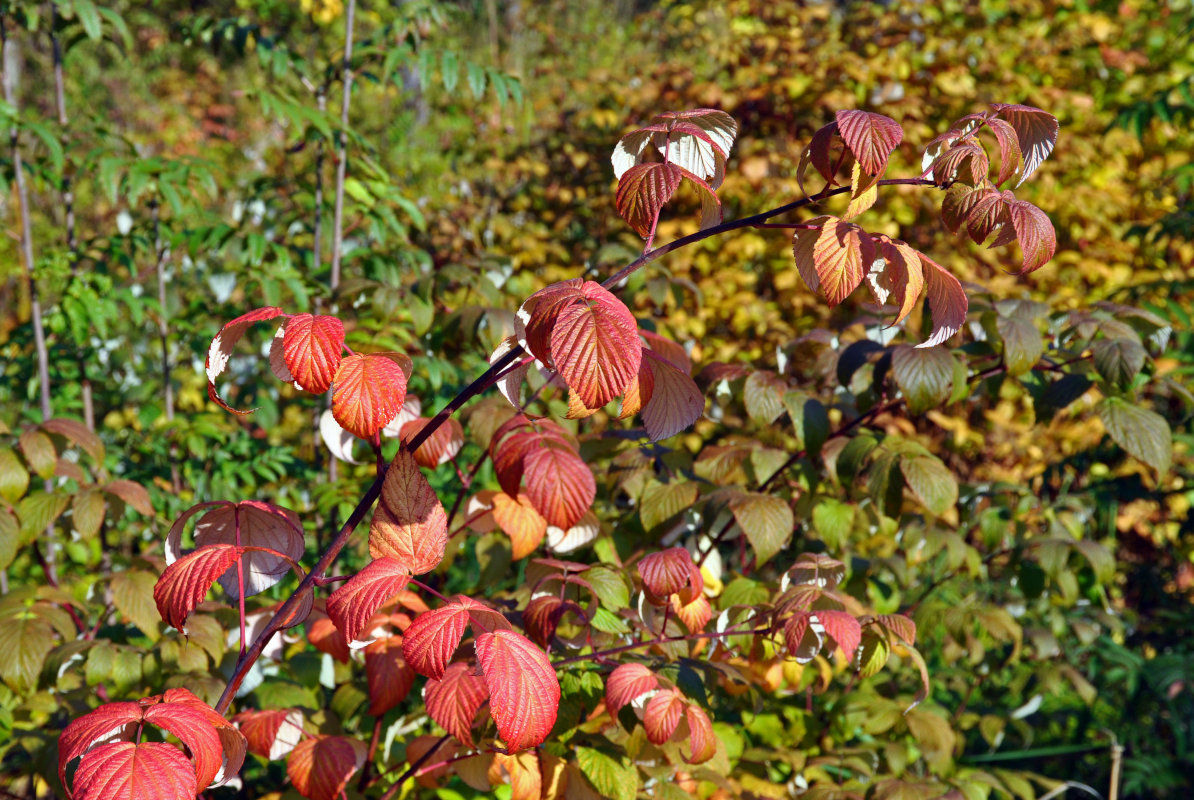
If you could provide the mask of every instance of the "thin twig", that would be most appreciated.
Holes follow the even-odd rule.
[[[445,734],[403,772],[379,799],[382,800],[391,800],[398,793],[405,781],[412,777],[422,765],[429,761],[432,756],[438,750],[450,739],[450,735]]]
[[[355,9],[355,0],[349,0],[346,13],[346,25],[345,42],[342,66],[342,98],[340,124],[338,135],[338,154],[332,239],[331,272],[330,284],[333,292],[339,287],[341,272],[343,209],[347,164],[347,135],[353,75],[350,62],[352,57]]]

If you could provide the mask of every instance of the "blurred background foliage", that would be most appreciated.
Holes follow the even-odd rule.
[[[332,476],[315,428],[323,403],[270,379],[263,360],[243,346],[224,396],[256,413],[237,419],[207,401],[202,356],[220,324],[257,305],[280,305],[289,312],[340,309],[353,348],[400,349],[416,358],[412,390],[433,413],[482,370],[524,297],[553,280],[603,277],[637,255],[642,243],[615,215],[609,154],[620,135],[661,111],[710,105],[731,113],[742,127],[721,194],[729,220],[799,197],[794,170],[806,140],[840,108],[864,108],[896,118],[907,132],[888,175],[919,175],[920,147],[957,118],[994,102],[1027,103],[1055,113],[1062,125],[1057,150],[1020,195],[1046,210],[1058,230],[1058,257],[1028,280],[1007,273],[1009,253],[980,249],[943,231],[936,192],[891,187],[861,224],[907,241],[973,284],[976,313],[1010,299],[1034,300],[1046,350],[1081,358],[1088,347],[1073,314],[1095,308],[1148,349],[1148,360],[1118,387],[1163,415],[1175,436],[1171,468],[1158,470],[1111,444],[1095,411],[1094,374],[1062,403],[1028,375],[980,381],[970,402],[881,417],[876,436],[923,444],[945,463],[960,487],[958,506],[937,517],[899,508],[866,525],[872,487],[802,476],[796,548],[826,550],[849,565],[852,592],[881,610],[914,612],[934,686],[928,703],[904,720],[894,700],[917,684],[908,665],[859,682],[839,680],[805,713],[805,679],[761,657],[748,698],[721,708],[737,794],[776,798],[812,782],[814,797],[849,797],[861,775],[874,797],[936,797],[950,785],[970,796],[1035,796],[1060,781],[1079,781],[1107,795],[1115,745],[1124,745],[1122,797],[1182,797],[1194,790],[1194,553],[1191,410],[1194,225],[1194,12],[1188,2],[1008,0],[927,3],[574,0],[362,3],[356,13],[341,280],[331,288],[332,230],[345,8],[341,1],[111,4],[5,3],[6,77],[15,95],[0,111],[19,136],[30,194],[33,270],[48,338],[52,416],[93,423],[94,438],[74,428],[41,431],[29,277],[24,270],[11,148],[0,154],[0,201],[9,236],[0,239],[0,502],[5,620],[46,644],[33,665],[4,661],[0,705],[0,749],[10,792],[33,797],[29,774],[53,775],[53,737],[66,719],[95,704],[95,684],[116,700],[181,682],[213,701],[229,662],[226,612],[211,612],[213,633],[196,653],[144,611],[145,580],[161,568],[161,539],[178,513],[203,499],[268,499],[303,513],[314,555],[369,481],[370,468],[341,464]],[[843,372],[839,355],[876,331],[874,309],[855,299],[831,311],[799,281],[784,235],[756,229],[708,240],[637,272],[624,296],[641,321],[686,346],[697,369],[723,361],[746,369],[714,398],[715,413],[653,456],[683,472],[712,445],[794,450],[793,433],[744,405],[742,376],[771,369],[843,413],[871,408],[883,378]],[[359,672],[320,676],[319,655],[291,644],[292,692],[256,702],[328,707],[343,731],[368,730],[345,687],[365,685]],[[623,502],[642,490],[627,460],[602,488],[604,535],[625,552],[660,539]],[[451,590],[501,593],[517,588],[486,547],[464,546],[442,579]],[[468,470],[492,432],[492,399],[465,413],[469,442],[458,461]],[[659,242],[695,229],[685,198],[659,224]],[[584,424],[594,456],[613,454],[602,414]],[[406,706],[386,717],[397,749],[416,714]],[[54,40],[62,49],[64,123],[55,102]],[[456,470],[444,465],[432,479],[448,498],[460,489]],[[59,609],[72,608],[93,636],[83,648]],[[959,355],[991,355],[972,328]],[[57,530],[54,548],[28,546],[48,524]],[[249,768],[281,785],[280,769],[257,762]],[[567,400],[547,393],[544,407],[562,417]],[[919,342],[917,314],[897,341]],[[751,580],[727,563],[724,584]],[[87,675],[54,670],[78,660]]]

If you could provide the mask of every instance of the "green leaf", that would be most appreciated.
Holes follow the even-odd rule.
[[[92,0],[74,0],[73,4],[75,13],[88,38],[95,42],[102,38],[102,22],[98,11]]]
[[[1106,381],[1120,387],[1128,387],[1143,368],[1148,353],[1139,342],[1128,338],[1106,338],[1095,341],[1091,346],[1095,368]]]
[[[636,767],[625,757],[618,759],[592,748],[578,747],[576,751],[576,757],[579,768],[600,796],[614,800],[633,800],[637,796],[639,779]]]
[[[591,568],[582,573],[580,577],[587,581],[592,587],[602,605],[611,611],[618,611],[629,606],[630,600],[630,589],[622,572],[603,566],[598,565]]]
[[[842,449],[836,458],[836,470],[839,480],[843,483],[850,483],[861,472],[867,458],[878,445],[878,441],[872,436],[865,434],[861,434],[852,438]]]
[[[1092,385],[1092,381],[1084,375],[1076,374],[1067,374],[1056,380],[1050,382],[1041,390],[1033,392],[1034,398],[1034,409],[1037,420],[1043,422],[1051,420],[1056,414],[1082,396]]]
[[[106,503],[103,493],[97,490],[83,490],[74,496],[71,503],[72,511],[72,516],[71,520],[74,528],[84,539],[92,538],[98,533],[103,523],[106,510]]]
[[[21,543],[19,520],[6,508],[0,508],[0,569],[6,569],[14,559]]]
[[[942,405],[950,396],[953,388],[954,359],[945,347],[919,348],[902,345],[894,348],[892,360],[893,376],[905,397],[909,413],[920,414]]]
[[[1019,316],[1011,317],[999,316],[996,320],[996,326],[1004,345],[1004,361],[1009,375],[1018,376],[1028,372],[1037,363],[1044,351],[1044,343],[1040,332],[1032,320]]]
[[[20,695],[26,695],[36,688],[38,676],[46,654],[55,646],[55,632],[51,624],[44,619],[25,610],[0,616],[0,679]]]
[[[466,65],[467,81],[474,98],[479,99],[484,95],[486,84],[486,77],[485,70],[480,66],[474,63],[470,62]]]
[[[812,512],[813,527],[831,552],[842,549],[848,540],[854,524],[855,508],[852,504],[829,498],[819,500]]]
[[[1112,440],[1127,452],[1162,474],[1168,471],[1172,456],[1172,435],[1169,425],[1164,418],[1152,411],[1132,404],[1119,397],[1108,397],[1099,403],[1097,408],[1098,414]]]
[[[444,88],[449,95],[453,94],[459,82],[459,66],[458,57],[456,53],[452,51],[444,51],[441,56],[441,75]]]
[[[1116,567],[1116,560],[1111,551],[1096,542],[1088,540],[1073,541],[1073,547],[1084,556],[1090,565],[1100,583],[1106,584],[1114,579]]]
[[[782,549],[792,534],[795,522],[792,510],[783,499],[769,495],[756,493],[744,493],[731,501],[730,507],[736,522],[743,531],[756,553],[756,565],[760,566]]]
[[[30,482],[30,475],[15,452],[10,448],[0,448],[0,496],[10,503],[16,503],[25,494]]]
[[[31,541],[41,532],[56,521],[66,508],[69,502],[69,497],[62,495],[50,494],[40,491],[36,491],[21,500],[17,507],[17,513],[21,523],[20,529],[23,543]]]
[[[698,495],[698,487],[696,483],[689,481],[667,484],[651,481],[641,494],[639,511],[644,530],[649,531],[693,505]]]
[[[748,416],[756,422],[767,425],[775,421],[785,410],[783,399],[787,386],[786,382],[774,374],[766,371],[753,372],[746,380],[743,389],[744,403]]]
[[[787,411],[795,432],[799,448],[805,450],[807,455],[814,458],[818,456],[830,433],[830,423],[827,411],[819,400],[801,392],[786,392],[783,397],[783,404]]]
[[[144,570],[126,570],[114,574],[111,579],[112,601],[116,609],[133,623],[155,643],[160,637],[160,616],[153,597],[153,591],[157,581],[157,576]]]
[[[958,498],[958,485],[954,474],[937,458],[931,456],[903,457],[900,462],[900,468],[908,487],[921,503],[933,514],[939,516],[955,505]]]

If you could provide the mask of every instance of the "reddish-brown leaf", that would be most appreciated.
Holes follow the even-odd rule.
[[[591,507],[596,494],[595,480],[589,466],[574,451],[557,445],[539,448],[529,453],[524,462],[526,478],[526,496],[548,523],[562,529],[568,529],[578,522]]]
[[[84,756],[74,774],[69,795],[74,800],[192,800],[203,787],[197,785],[194,766],[178,748],[169,744],[120,742],[99,745]]]
[[[284,314],[280,308],[270,307],[262,307],[249,312],[225,324],[213,339],[208,351],[205,364],[205,369],[208,381],[208,397],[226,410],[236,414],[246,414],[252,411],[240,411],[229,406],[221,397],[215,387],[215,381],[225,370],[235,346],[243,334],[253,323],[273,319]]]
[[[818,130],[811,139],[807,147],[803,152],[798,166],[797,177],[802,193],[809,194],[804,186],[804,176],[806,168],[811,163],[827,184],[833,181],[837,157],[844,150],[844,142],[838,134],[838,126],[836,122],[832,122]]]
[[[473,746],[471,730],[479,709],[490,696],[483,676],[473,674],[472,666],[463,662],[457,662],[448,666],[441,679],[429,679],[424,689],[424,699],[427,711],[431,718],[463,744],[469,747]]]
[[[902,614],[885,614],[877,616],[878,621],[887,631],[909,644],[915,644],[916,636],[916,626],[913,620]]]
[[[442,679],[445,670],[456,650],[470,621],[469,607],[458,601],[417,616],[404,633],[403,649],[407,663],[418,673],[431,678]]]
[[[376,559],[331,594],[327,601],[327,614],[348,642],[362,640],[368,633],[366,626],[378,610],[407,586],[411,574],[409,568],[400,560],[389,557],[381,557]]]
[[[990,212],[989,204],[998,200],[1000,193],[989,186],[972,187],[964,184],[956,184],[949,189],[942,202],[942,219],[947,229],[956,234],[967,224],[976,207],[981,204],[988,213]],[[994,210],[998,211],[997,205]]]
[[[933,329],[929,338],[916,347],[925,348],[942,344],[959,331],[965,323],[968,306],[968,299],[958,279],[942,267],[922,253],[920,255],[926,283],[926,294],[933,318]]]
[[[311,800],[337,800],[353,775],[363,765],[366,755],[366,749],[364,743],[345,737],[321,737],[303,740],[293,749],[287,760],[287,774],[295,788],[302,796]]]
[[[812,219],[803,224],[810,227],[796,229],[793,233],[793,254],[798,273],[810,290],[816,293],[821,293],[821,282],[817,266],[816,251],[816,245],[823,226],[836,218],[829,216],[823,215]]]
[[[813,257],[819,283],[819,290],[832,307],[839,304],[859,285],[874,260],[874,248],[872,240],[859,226],[830,217],[823,225],[813,248]]]
[[[566,307],[583,301],[582,288],[585,282],[581,277],[552,284],[532,294],[522,305],[516,314],[514,326],[516,339],[521,346],[544,366],[554,370],[551,354],[551,335],[559,314]]]
[[[1018,137],[1013,127],[1007,122],[1001,119],[993,117],[987,120],[987,124],[996,139],[1000,149],[1000,169],[996,181],[997,186],[1002,184],[1010,178],[1019,170],[1022,158]]]
[[[814,620],[814,615],[806,611],[796,611],[788,618],[784,628],[785,642],[789,652],[798,663],[804,664],[810,662],[821,649],[823,642],[823,627]]]
[[[299,709],[271,709],[269,710],[249,710],[239,713],[233,718],[248,742],[249,751],[267,760],[277,760],[288,754],[300,742],[303,731],[303,712]]]
[[[1056,234],[1053,224],[1045,212],[1029,202],[1016,200],[1008,204],[1009,215],[1023,254],[1023,266],[1020,274],[1031,273],[1049,261],[1056,252]]]
[[[692,702],[685,706],[685,717],[688,724],[691,744],[690,754],[684,758],[688,763],[697,764],[707,761],[716,754],[718,740],[714,732],[708,716],[703,709]]]
[[[911,312],[924,291],[924,279],[919,256],[916,250],[900,240],[893,240],[883,235],[876,235],[875,240],[876,259],[869,270],[867,278],[872,294],[878,303],[885,305],[889,303],[896,306],[898,310],[892,325],[901,323]]]
[[[577,301],[560,308],[553,325],[550,340],[551,357],[556,369],[585,405],[591,408],[601,407],[623,392],[638,373],[642,347],[637,331],[637,322],[624,303],[598,283],[586,281],[580,289],[581,296]]]
[[[463,429],[456,419],[450,418],[437,426],[414,452],[414,459],[420,466],[432,469],[453,459],[459,452],[463,445],[464,439]],[[404,424],[401,429],[399,435],[404,444],[409,442],[416,436],[431,422],[431,418],[419,417]]]
[[[512,752],[535,746],[543,741],[555,723],[560,699],[560,687],[554,670],[545,653],[526,638],[510,630],[497,630],[492,633],[483,633],[476,637],[475,649],[490,695],[490,708],[501,738]]]
[[[347,663],[351,657],[351,652],[348,641],[338,627],[325,614],[313,614],[307,621],[307,636],[309,641],[319,650],[330,655],[336,660],[342,663]]]
[[[638,562],[638,569],[646,589],[653,602],[663,603],[673,594],[677,595],[683,604],[688,604],[702,593],[704,584],[702,575],[686,549],[682,547],[674,547],[646,555]]]
[[[857,110],[845,110],[836,112],[835,118],[838,130],[850,151],[866,173],[872,176],[880,176],[885,172],[890,155],[903,139],[903,130],[895,120],[880,114]]]
[[[659,691],[646,704],[643,720],[648,740],[657,745],[663,744],[671,738],[677,727],[687,704],[683,695],[676,688]]]
[[[649,350],[643,350],[643,356],[652,373],[652,392],[642,411],[643,422],[648,436],[652,441],[660,441],[680,433],[694,423],[704,412],[705,398],[690,375],[678,366]]]
[[[632,167],[622,174],[619,180],[615,200],[616,212],[641,236],[646,237],[650,235],[661,209],[673,196],[683,177],[681,168],[669,163],[643,163]]]
[[[197,605],[202,601],[213,584],[244,552],[245,548],[232,545],[219,544],[203,547],[168,566],[154,587],[154,599],[162,619],[169,625],[185,633],[185,621]]]
[[[861,627],[857,618],[845,611],[827,610],[818,610],[814,614],[824,627],[825,631],[842,650],[848,660],[853,659],[854,654],[861,640]]]
[[[386,473],[378,505],[370,528],[369,541],[370,554],[375,558],[391,557],[417,576],[433,569],[442,561],[447,541],[447,516],[437,496],[410,453],[401,449],[395,456]]]
[[[380,717],[403,701],[409,693],[413,685],[416,675],[415,671],[405,662],[402,646],[402,637],[392,636],[375,641],[365,648],[365,664],[369,693],[370,703],[368,712],[371,716]]]
[[[294,381],[306,391],[321,395],[328,390],[341,360],[345,334],[342,321],[337,317],[323,315],[297,314],[286,323],[283,339],[283,351],[285,363]]]
[[[976,141],[966,138],[956,143],[933,162],[932,173],[937,184],[942,187],[954,181],[973,186],[980,185],[986,178],[990,165],[985,151]]]
[[[966,230],[974,243],[979,244],[998,231],[1010,222],[1007,203],[1002,193],[992,189],[975,193],[965,221]]]
[[[221,544],[270,549],[276,553],[253,550],[245,552],[241,559],[245,594],[250,596],[268,589],[284,577],[292,568],[291,564],[302,558],[305,551],[303,531],[298,515],[293,511],[263,501],[242,501],[238,503],[201,503],[184,512],[172,527],[167,537],[165,548],[167,565],[173,564],[183,555],[182,536],[186,521],[196,512],[210,508],[195,525],[194,540],[197,547]],[[219,578],[220,584],[231,599],[239,598],[237,570],[234,563]]]
[[[548,524],[546,519],[538,512],[526,494],[520,493],[516,499],[508,495],[503,491],[493,497],[493,517],[500,529],[510,537],[512,545],[512,558],[516,560],[522,559],[536,550],[547,533]]]
[[[335,373],[333,384],[332,411],[337,421],[346,430],[363,439],[369,439],[393,420],[403,406],[406,392],[407,376],[398,361],[388,353],[351,354],[342,360]]]
[[[1023,158],[1023,169],[1017,186],[1029,178],[1053,150],[1059,131],[1059,121],[1052,115],[1040,109],[1030,106],[1011,104],[992,104],[992,108],[1014,129]]]
[[[606,706],[612,715],[616,715],[621,708],[643,695],[658,688],[658,680],[654,672],[643,664],[635,662],[622,664],[615,668],[606,680],[605,695]]]
[[[572,612],[583,619],[583,614],[577,604],[570,600],[561,600],[557,595],[545,594],[534,598],[529,602],[523,614],[523,626],[530,638],[541,647],[546,647],[555,633],[561,619],[567,613]]]

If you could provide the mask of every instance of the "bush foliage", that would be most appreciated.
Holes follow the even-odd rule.
[[[3,5],[6,237],[0,279],[0,774],[11,797],[152,797],[887,798],[1183,797],[1194,788],[1191,487],[1192,7],[1139,2],[697,3],[234,2],[193,6],[64,0]]]

